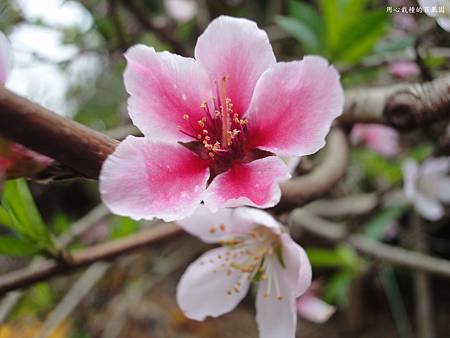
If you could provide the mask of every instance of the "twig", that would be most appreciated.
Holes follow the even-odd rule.
[[[417,271],[414,276],[414,287],[415,309],[417,332],[417,338],[435,338],[434,317],[431,283],[430,277],[425,271]],[[414,231],[415,248],[417,252],[426,253],[427,249],[426,235],[424,229],[424,224],[417,214],[414,213],[412,218],[413,233]]]
[[[293,226],[298,226],[311,233],[333,242],[344,242],[357,251],[363,254],[382,261],[392,265],[401,266],[417,271],[421,271],[450,278],[450,261],[443,259],[432,257],[425,254],[396,247],[372,240],[362,235],[355,234],[347,236],[344,227],[336,223],[322,219],[309,212],[303,208],[297,208],[290,214],[289,223]]]
[[[131,309],[136,308],[137,304],[143,297],[147,293],[151,291],[153,287],[164,280],[169,275],[178,269],[182,267],[189,261],[205,249],[206,245],[191,245],[191,243],[186,243],[189,245],[185,245],[171,252],[170,254],[164,262],[163,268],[164,270],[157,275],[158,270],[156,266],[152,269],[154,273],[141,277],[139,284],[144,286],[140,288],[129,287],[124,294],[118,296],[112,303],[114,311],[109,322],[103,331],[101,338],[117,338],[126,322],[127,316]]]
[[[447,75],[430,82],[411,84],[405,83],[376,88],[364,88],[348,90],[345,94],[346,99],[343,116],[339,119],[343,122],[352,123],[358,122],[371,123],[383,123],[399,129],[403,129],[423,126],[431,122],[450,117],[450,79],[450,74]]]
[[[105,159],[116,147],[117,141],[84,126],[76,122],[56,114],[39,105],[13,93],[0,85],[0,134],[33,150],[57,160],[81,175],[88,178],[97,178],[102,164]]]
[[[70,230],[57,238],[57,243],[60,248],[64,248],[68,245],[75,239],[83,234],[94,224],[109,214],[109,210],[102,204],[100,204],[79,220],[71,225]],[[0,324],[4,322],[10,313],[23,296],[23,291],[15,291],[7,294],[0,304]],[[40,258],[35,258],[29,265],[30,268],[38,265],[41,260]]]
[[[175,53],[185,56],[189,56],[191,54],[185,48],[167,29],[163,27],[159,27],[152,22],[149,17],[147,13],[136,5],[134,1],[130,0],[125,0],[121,2],[125,8],[133,15],[143,28],[154,32],[165,42],[169,44]]]
[[[312,172],[289,180],[285,182],[281,185],[282,195],[281,203],[288,204],[303,204],[329,191],[345,174],[348,162],[349,152],[347,140],[343,132],[338,129],[334,129],[329,134],[323,160]]]
[[[64,297],[61,301],[53,310],[49,315],[43,325],[37,337],[40,338],[47,338],[53,333],[54,329],[60,325],[70,314],[78,304],[89,292],[102,277],[106,272],[110,265],[106,263],[95,263],[89,267],[75,283],[68,293]]]
[[[175,223],[161,223],[138,233],[124,238],[92,246],[86,249],[74,252],[70,263],[65,264],[52,260],[44,260],[37,265],[14,271],[10,273],[0,276],[0,295],[6,292],[28,286],[37,282],[43,280],[75,270],[81,267],[86,266],[98,261],[109,260],[121,255],[129,253],[145,247],[151,244],[158,243],[173,237],[182,231]]]

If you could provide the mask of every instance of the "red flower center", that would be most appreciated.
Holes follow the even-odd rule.
[[[203,102],[200,106],[203,112],[203,116],[198,121],[193,121],[188,113],[182,116],[186,122],[180,129],[182,133],[191,137],[194,141],[182,144],[204,159],[210,161],[211,176],[213,177],[227,170],[236,162],[241,163],[249,162],[257,158],[268,156],[268,153],[260,151],[250,151],[246,147],[246,140],[248,132],[248,120],[233,110],[233,105],[231,100],[227,95],[227,87],[228,76],[223,76],[220,84],[215,80],[215,89],[216,95],[211,100]]]

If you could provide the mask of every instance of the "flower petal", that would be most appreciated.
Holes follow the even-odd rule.
[[[438,16],[436,19],[437,22],[441,28],[448,32],[450,32],[450,17],[448,16]],[[448,8],[447,10],[449,10]]]
[[[339,79],[339,75],[335,68],[329,65],[325,59],[315,56],[306,56],[303,60],[276,64],[264,73],[257,83],[249,110],[248,120],[249,136],[251,146],[274,152],[278,155],[287,156],[300,156],[314,153],[324,146],[326,137],[334,119],[342,113],[344,101],[343,91]]]
[[[324,323],[335,313],[336,309],[335,307],[328,304],[320,299],[316,297],[311,293],[308,292],[297,300],[297,309],[300,316],[312,322],[317,323]]]
[[[207,252],[191,264],[181,278],[177,288],[177,301],[184,314],[191,319],[202,320],[208,316],[217,317],[234,309],[247,293],[251,282],[237,269],[225,270],[221,265],[222,261],[217,258],[220,256],[224,258],[231,249],[227,247],[220,247]]]
[[[450,158],[448,157],[439,157],[435,158],[429,158],[423,162],[422,166],[421,167],[421,172],[424,177],[435,176],[447,176],[450,170]]]
[[[193,215],[178,221],[177,222],[183,229],[192,235],[199,237],[203,241],[209,243],[216,243],[233,238],[235,233],[235,228],[238,222],[236,222],[236,212],[238,209],[225,208],[221,209],[216,212],[211,212],[206,206],[202,204],[196,210]]]
[[[281,194],[278,181],[290,178],[285,163],[278,157],[271,156],[244,164],[236,164],[230,169],[214,178],[207,190],[204,200],[205,204],[210,210],[215,211],[222,207],[234,207],[246,205],[255,206],[261,208],[266,208],[274,206],[280,200]]]
[[[13,57],[11,49],[11,46],[8,40],[5,35],[1,32],[0,33],[0,84],[4,84],[6,81],[10,71],[11,71],[13,62]]]
[[[294,241],[286,232],[281,238],[283,247],[283,256],[286,267],[284,270],[284,275],[288,283],[295,293],[295,296],[298,297],[307,291],[311,284],[312,276],[312,269],[308,258],[303,248]]]
[[[436,221],[443,217],[444,209],[440,202],[436,199],[432,197],[424,195],[420,192],[417,192],[414,197],[414,205],[417,211],[425,218],[431,221]]]
[[[188,216],[197,208],[201,201],[209,175],[207,164],[192,152],[180,145],[151,141],[143,137],[137,137],[129,136],[119,145],[113,154],[108,157],[103,166],[100,177],[100,189],[103,201],[114,213],[131,217],[135,219],[150,219],[156,217],[170,221]]]
[[[191,139],[180,132],[180,127],[186,131],[190,131],[190,123],[196,123],[203,115],[200,106],[203,101],[210,99],[212,93],[207,74],[198,62],[191,58],[187,58],[166,52],[157,52],[152,48],[141,45],[137,45],[129,49],[125,55],[128,62],[124,75],[125,86],[130,96],[128,103],[128,110],[134,124],[147,136],[160,139],[179,141]],[[185,114],[189,115],[191,121],[187,121],[183,118]]]
[[[423,184],[427,186],[428,188],[426,191],[430,193],[431,196],[434,196],[441,201],[445,203],[450,203],[450,177],[434,177],[427,180],[426,181],[425,179]]]
[[[256,318],[258,326],[260,338],[272,338],[277,337],[290,338],[294,338],[297,324],[296,301],[294,293],[282,278],[275,280],[269,280],[263,280],[259,283],[256,300]],[[278,278],[283,270],[279,264],[273,264],[274,269],[272,278]],[[274,289],[274,283],[278,283],[279,295]]]
[[[413,199],[416,193],[416,186],[418,177],[418,173],[419,169],[417,162],[411,159],[407,159],[403,164],[403,171],[404,187],[404,191],[406,196],[409,200]]]
[[[257,81],[263,72],[271,66],[275,64],[276,60],[267,35],[263,30],[258,29],[257,25],[252,21],[241,18],[234,18],[226,16],[221,16],[211,22],[205,31],[198,39],[195,49],[195,57],[207,70],[210,76],[211,81],[220,81],[225,76],[229,77],[227,84],[227,96],[232,100],[234,111],[242,116],[246,113]]]

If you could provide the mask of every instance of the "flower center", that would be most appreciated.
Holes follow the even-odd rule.
[[[215,272],[225,273],[226,278],[237,272],[239,275],[238,280],[227,292],[228,295],[241,292],[241,287],[247,282],[252,280],[257,282],[261,280],[268,280],[269,289],[264,293],[269,295],[273,286],[274,293],[278,299],[282,299],[277,281],[273,282],[271,262],[272,262],[271,256],[276,255],[276,257],[282,261],[281,244],[279,236],[266,227],[260,226],[251,231],[250,234],[246,234],[242,236],[238,236],[221,244],[230,249],[223,255],[219,255],[209,261],[200,262],[200,264],[214,264],[216,268]],[[219,231],[216,227],[212,227],[209,232],[213,233]],[[225,226],[221,225],[220,230],[225,232]]]
[[[201,104],[200,107],[203,116],[198,120],[193,119],[189,114],[184,114],[183,117],[185,124],[179,129],[182,133],[191,137],[193,141],[182,144],[197,154],[202,158],[210,161],[211,173],[213,177],[227,170],[236,162],[249,162],[257,158],[268,156],[265,152],[248,151],[246,147],[246,139],[248,131],[248,120],[245,118],[241,118],[240,112],[234,111],[231,98],[227,96],[227,84],[229,80],[229,76],[223,76],[220,82],[215,80],[215,96]]]

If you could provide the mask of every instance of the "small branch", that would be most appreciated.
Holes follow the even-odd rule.
[[[70,230],[57,238],[57,243],[60,248],[65,248],[76,238],[77,238],[83,234],[94,224],[109,214],[109,210],[102,203],[76,222],[71,225]],[[7,294],[0,304],[0,324],[3,323],[13,309],[23,296],[23,291],[15,291]],[[38,256],[30,263],[28,267],[31,268],[38,266],[41,260]]]
[[[353,123],[357,122],[368,123],[383,123],[399,129],[404,129],[423,126],[428,123],[450,117],[450,74],[447,75],[430,82],[411,84],[405,83],[376,88],[367,88],[353,89],[346,91],[346,100],[344,109],[344,113],[340,120],[345,123]]]
[[[344,242],[360,253],[382,261],[392,265],[401,266],[417,271],[425,272],[450,278],[450,261],[443,259],[437,258],[424,254],[389,245],[369,239],[362,235],[353,234],[347,236],[344,227],[336,223],[322,219],[307,211],[303,208],[297,208],[290,215],[289,224],[293,226],[298,226],[311,233],[333,242]]]
[[[417,333],[417,338],[435,338],[434,317],[433,297],[432,293],[430,276],[426,273],[422,271],[417,271],[414,276],[414,287],[415,309]],[[415,245],[416,252],[426,253],[428,249],[427,247],[426,236],[423,222],[418,215],[414,213],[412,217],[412,222]]]
[[[115,148],[118,142],[106,136],[69,119],[63,117],[41,106],[13,93],[0,85],[0,134],[35,151],[48,156],[56,160],[77,172],[82,176],[89,178],[97,178],[102,164],[105,159]]]
[[[290,179],[281,185],[282,195],[281,203],[288,204],[304,204],[315,198],[328,192],[345,174],[348,162],[349,152],[347,140],[343,132],[338,129],[333,129],[329,134],[326,147],[324,150],[325,153],[322,161],[311,173]]]
[[[183,44],[178,41],[167,29],[163,27],[159,27],[153,23],[145,10],[143,10],[136,5],[134,1],[130,0],[125,0],[121,2],[125,8],[132,14],[142,27],[148,30],[156,33],[162,40],[170,45],[174,52],[180,55],[184,56],[188,56],[192,53],[188,53]]]
[[[54,330],[66,319],[79,303],[105,274],[110,265],[105,263],[95,263],[89,267],[75,283],[68,293],[64,297],[61,301],[53,310],[49,315],[43,325],[37,337],[40,338],[45,338],[50,337]]]
[[[43,280],[75,270],[81,267],[86,266],[98,261],[109,260],[121,255],[126,254],[144,248],[149,245],[171,238],[180,233],[181,229],[175,223],[161,223],[139,233],[120,239],[92,246],[86,249],[74,252],[72,255],[73,260],[69,263],[63,264],[53,260],[44,260],[38,264],[0,276],[0,295],[6,292],[28,286],[37,282]]]

